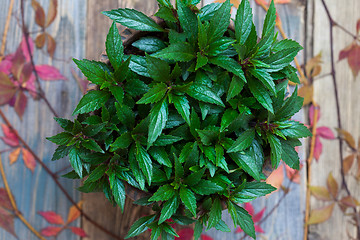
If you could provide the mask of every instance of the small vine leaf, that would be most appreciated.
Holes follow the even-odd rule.
[[[327,188],[326,187],[318,186],[309,186],[310,191],[313,196],[319,200],[327,201],[331,201],[333,200]]]
[[[15,111],[22,121],[22,118],[25,112],[27,104],[27,99],[28,99],[26,95],[25,95],[23,91],[19,91],[19,92],[16,97],[14,109],[15,109]]]
[[[1,125],[4,135],[5,136],[0,138],[4,141],[4,143],[12,147],[16,147],[19,146],[19,140],[17,136],[14,132],[15,130],[10,129],[7,124],[1,124]]]
[[[338,186],[338,184],[333,176],[331,172],[330,172],[327,179],[327,188],[332,197],[335,198],[337,197],[339,189]]]
[[[351,149],[356,149],[356,146],[355,141],[352,135],[347,131],[343,129],[336,128],[337,132],[338,130],[339,137],[345,140],[349,147],[353,148]]]
[[[357,20],[356,29],[357,33],[359,33],[360,29],[360,19]]]
[[[316,134],[321,137],[327,139],[334,139],[335,137],[333,133],[330,128],[326,127],[322,126],[324,127],[318,127],[316,130]]]
[[[347,197],[343,197],[340,201],[340,203],[344,205],[346,207],[351,207],[355,208],[360,205],[359,201],[357,201],[354,197],[350,196],[345,196]]]
[[[41,229],[40,233],[42,236],[49,237],[53,237],[58,235],[62,229],[62,227],[48,226],[50,227],[48,227]]]
[[[305,106],[311,103],[312,102],[314,89],[312,84],[310,85],[305,85],[300,88],[298,92],[298,94],[299,96],[304,98],[303,106]]]
[[[52,211],[39,211],[38,214],[42,216],[48,223],[53,224],[64,225],[64,221],[62,217],[58,214]]]
[[[33,172],[34,172],[34,170],[36,166],[36,161],[34,156],[31,152],[24,148],[22,148],[22,154],[25,165],[25,166]]]
[[[81,214],[79,210],[77,209],[75,205],[71,206],[73,207],[70,207],[68,215],[67,221],[66,223],[68,224],[74,221],[79,217],[80,217]],[[84,201],[81,201],[76,205],[81,209],[83,202]]]
[[[11,213],[3,208],[0,208],[0,227],[8,232],[17,238],[17,236],[15,232],[14,225],[14,220],[15,216]]]
[[[67,78],[60,73],[59,69],[49,65],[36,65],[35,68],[38,74],[41,79],[46,81],[61,80],[67,80]]]
[[[17,161],[20,153],[21,148],[19,147],[18,147],[9,154],[10,165],[11,165]]]
[[[44,28],[45,26],[45,14],[44,10],[38,1],[34,0],[32,0],[31,4],[33,9],[34,9],[35,13],[35,21],[37,25]]]
[[[58,4],[57,0],[51,0],[49,4],[48,12],[47,15],[46,20],[45,27],[47,27],[55,20],[57,13],[57,8]]]
[[[355,154],[352,154],[348,156],[343,160],[342,165],[343,163],[343,169],[345,174],[348,174],[354,162],[355,158]]]
[[[316,135],[314,150],[314,156],[317,161],[318,161],[322,152],[322,149],[323,147],[319,137],[317,136]]]
[[[46,37],[46,33],[42,33],[38,35],[37,36],[35,40],[35,43],[36,47],[41,49],[45,45]]]
[[[13,207],[10,200],[8,193],[5,188],[0,188],[0,209],[4,209],[11,210],[12,212],[13,208]]]
[[[55,39],[51,36],[52,35],[46,34],[47,42],[47,51],[51,58],[55,55],[54,54],[56,47],[56,43]]]
[[[319,209],[315,209],[310,212],[310,216],[308,221],[307,223],[308,225],[312,224],[316,224],[321,223],[326,221],[331,217],[335,203],[333,203],[329,205]]]
[[[70,227],[71,231],[75,234],[81,237],[86,237],[88,236],[82,228],[76,227]]]
[[[312,104],[309,109],[309,113],[310,125],[313,126],[314,120],[314,116],[315,108]],[[316,121],[318,122],[320,118],[320,107],[316,107],[318,108],[317,120]]]
[[[0,72],[0,105],[8,104],[12,99],[16,93],[17,92],[17,88],[7,75],[3,72]],[[0,67],[0,71],[8,71],[9,73],[7,74],[10,74],[10,70],[12,65],[10,62],[11,66],[7,67],[3,67],[7,69],[1,69]],[[3,60],[2,63],[6,61],[4,60]]]

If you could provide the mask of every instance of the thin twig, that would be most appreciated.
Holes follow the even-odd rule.
[[[8,183],[5,172],[3,166],[1,155],[0,156],[0,172],[4,183],[5,189],[10,200],[14,213],[23,223],[30,231],[40,239],[42,240],[46,240],[39,232],[35,230],[33,226],[27,221],[18,209],[18,208],[15,201],[10,189]]]
[[[0,116],[13,134],[18,138],[20,142],[34,157],[37,163],[41,165],[45,171],[49,174],[57,186],[65,196],[80,212],[85,219],[105,233],[114,238],[120,240],[121,238],[113,233],[109,231],[102,226],[85,213],[83,211],[72,198],[62,185],[60,183],[57,176],[51,171],[35,153],[25,141],[17,132],[4,114],[0,108]]]
[[[14,0],[11,0],[8,10],[8,13],[7,18],[5,24],[4,31],[3,35],[1,48],[0,53],[0,63],[3,57],[4,57],[6,42],[8,30],[9,29],[11,16],[14,3]]]
[[[21,13],[22,29],[23,35],[24,35],[27,48],[29,54],[33,72],[35,76],[36,81],[39,93],[39,97],[44,100],[45,103],[54,116],[57,117],[59,116],[54,109],[48,100],[42,88],[39,80],[39,76],[37,70],[36,70],[34,61],[29,41],[29,33],[25,23],[24,12],[24,0],[21,0]]]

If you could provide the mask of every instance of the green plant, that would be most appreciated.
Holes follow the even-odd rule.
[[[310,132],[303,124],[289,119],[302,108],[303,99],[297,96],[297,88],[290,97],[286,98],[288,80],[298,83],[296,69],[289,64],[302,48],[297,42],[290,40],[278,41],[275,32],[276,11],[272,2],[266,16],[262,33],[259,40],[252,19],[252,12],[248,0],[243,0],[237,11],[234,28],[230,27],[230,13],[231,5],[229,0],[222,4],[211,4],[199,9],[195,6],[200,0],[177,0],[175,9],[168,0],[158,0],[160,8],[155,15],[163,19],[165,23],[160,25],[142,13],[132,9],[118,9],[103,13],[111,19],[127,27],[148,33],[128,46],[123,45],[115,23],[111,27],[106,40],[106,50],[110,63],[73,59],[89,81],[97,85],[99,89],[88,92],[80,101],[73,114],[78,116],[74,121],[59,118],[55,119],[65,131],[47,139],[59,145],[53,157],[53,161],[68,156],[74,170],[64,176],[70,178],[87,178],[79,189],[84,192],[103,191],[109,200],[124,209],[126,183],[150,195],[135,202],[141,205],[151,205],[156,214],[141,218],[131,228],[127,237],[134,237],[150,227],[152,239],[172,239],[177,235],[170,225],[172,221],[186,225],[195,222],[195,239],[199,238],[203,226],[229,232],[228,226],[221,219],[222,209],[227,208],[235,224],[240,226],[247,234],[255,238],[254,225],[250,215],[237,204],[247,202],[274,191],[273,187],[261,181],[266,178],[262,172],[264,162],[270,158],[273,168],[277,167],[281,159],[292,168],[299,169],[299,159],[294,147],[301,144],[298,138],[310,136]]]

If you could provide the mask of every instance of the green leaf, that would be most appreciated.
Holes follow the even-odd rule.
[[[196,130],[198,133],[200,137],[201,142],[205,145],[210,145],[217,140],[219,136],[219,132],[218,131],[210,130]]]
[[[195,54],[193,48],[189,43],[185,42],[179,42],[172,44],[168,47],[158,52],[153,55],[155,57],[160,58],[177,61],[181,62],[185,62],[190,61],[195,58]]]
[[[158,3],[165,7],[172,8],[172,6],[169,0],[157,0]]]
[[[144,190],[145,186],[145,177],[142,173],[139,167],[139,165],[136,158],[136,154],[134,145],[132,145],[129,150],[129,160],[130,168],[132,171],[136,180],[139,184],[141,190]]]
[[[196,65],[195,70],[197,70],[204,66],[208,63],[208,58],[205,56],[201,55],[201,54],[199,51],[197,54],[197,61]]]
[[[165,203],[162,208],[161,213],[159,220],[159,224],[160,224],[171,217],[177,210],[179,206],[179,199],[177,195],[174,195],[172,198],[165,202]]]
[[[93,170],[84,183],[85,185],[85,183],[98,181],[105,173],[108,167],[107,165],[102,164],[100,165],[96,168]]]
[[[183,187],[181,187],[179,192],[181,200],[184,204],[190,211],[193,215],[195,218],[196,214],[196,208],[197,210],[196,203],[196,199],[194,194],[190,189]]]
[[[177,5],[177,11],[178,17],[180,24],[181,27],[188,36],[197,36],[198,27],[198,23],[196,15],[191,10],[189,7],[185,6],[182,0],[178,0],[176,1]]]
[[[250,69],[250,73],[256,78],[262,82],[264,86],[272,92],[272,94],[276,96],[277,92],[276,94],[275,84],[273,79],[269,73],[264,69],[256,68],[258,69]]]
[[[252,23],[253,16],[249,1],[247,0],[242,0],[238,8],[236,16],[235,25],[235,34],[237,42],[242,45],[245,43],[249,36],[251,31],[253,22]]]
[[[272,0],[267,12],[264,22],[263,30],[262,33],[262,37],[263,37],[269,33],[271,32],[273,34],[274,32],[276,16],[276,10],[274,4],[274,0]]]
[[[156,140],[159,137],[166,125],[166,122],[168,118],[168,104],[166,98],[162,100],[162,101],[155,104],[150,113],[150,120],[148,136],[148,147],[150,147]]]
[[[87,139],[83,141],[82,142],[82,146],[90,150],[92,150],[96,152],[99,152],[104,153],[104,152],[100,146],[92,139]]]
[[[177,95],[171,95],[171,98],[173,103],[175,107],[178,112],[186,122],[190,125],[190,107],[189,102],[185,96]]]
[[[295,151],[294,147],[289,144],[288,141],[287,141],[280,139],[281,144],[282,148],[282,154],[281,156],[283,161],[290,167],[294,169],[298,170],[300,169],[300,165],[298,153]]]
[[[150,76],[148,73],[146,58],[142,56],[138,56],[132,55],[131,57],[131,61],[130,62],[129,67],[131,70],[139,75],[147,77],[151,77]],[[125,54],[124,58],[128,59],[130,56],[126,55]],[[139,82],[143,83],[142,81]]]
[[[225,56],[218,56],[209,59],[209,62],[218,66],[234,74],[239,77],[242,81],[247,82],[244,73],[240,64],[233,59]]]
[[[138,163],[140,168],[144,174],[146,178],[149,185],[151,184],[151,180],[153,172],[153,167],[151,159],[145,148],[140,145],[140,143],[137,143],[136,146],[136,159]]]
[[[154,146],[163,146],[170,145],[181,140],[182,140],[182,138],[177,136],[167,135],[160,135],[154,143]]]
[[[263,85],[263,84],[256,79],[251,79],[248,81],[248,85],[251,92],[259,103],[266,109],[272,113],[274,112],[272,104],[272,100],[267,90]]]
[[[249,149],[245,151],[245,154],[237,153],[239,152],[229,154],[230,156],[238,166],[243,168],[243,170],[253,177],[255,180],[260,181],[260,170],[257,165],[255,159],[254,149],[250,148]]]
[[[128,233],[125,238],[126,239],[137,236],[138,235],[144,232],[148,229],[147,225],[151,223],[155,220],[155,215],[149,215],[151,216],[146,216],[141,218],[134,223],[131,227]]]
[[[195,84],[193,84],[186,92],[188,95],[200,101],[201,101],[218,105],[224,107],[225,107],[220,97],[217,96],[210,88],[205,85]]]
[[[229,153],[235,152],[239,152],[244,150],[248,148],[252,143],[255,137],[255,129],[251,128],[243,132],[231,146],[227,151]]]
[[[200,9],[200,13],[198,14],[199,18],[203,21],[207,21],[212,19],[216,11],[222,6],[221,4],[216,2],[217,3],[211,3],[206,5]]]
[[[163,83],[159,83],[155,85],[146,93],[144,95],[137,103],[138,104],[146,104],[159,102],[165,95],[168,89],[167,85]]]
[[[133,141],[132,136],[131,138],[131,133],[127,132],[125,132],[116,139],[111,145],[110,152],[113,152],[119,149],[124,149],[128,148]]]
[[[91,112],[96,110],[100,108],[102,105],[106,103],[110,96],[109,92],[104,91],[94,90],[87,93],[87,94],[83,96],[73,113],[73,115]]]
[[[292,138],[301,138],[308,137],[312,136],[312,134],[308,128],[303,124],[299,122],[295,121],[285,121],[291,124],[290,126],[280,130],[283,134],[284,136]]]
[[[245,82],[241,80],[238,76],[234,75],[231,82],[227,93],[227,97],[226,100],[228,101],[239,94],[242,90],[245,84]]]
[[[229,26],[230,22],[230,18],[231,14],[230,13],[231,7],[230,0],[226,0],[221,6],[214,14],[210,21],[210,27],[209,25],[208,35],[209,43],[210,43],[219,38],[222,37],[225,32]]]
[[[201,179],[196,186],[191,186],[191,189],[196,193],[200,195],[207,195],[214,194],[223,190],[223,188],[215,183],[208,180]]]
[[[46,139],[58,145],[65,145],[69,143],[73,138],[73,135],[71,133],[65,132],[63,132],[51,137],[47,137]]]
[[[147,53],[153,53],[165,48],[166,46],[166,44],[161,40],[159,38],[150,36],[151,37],[145,37],[141,38],[133,43],[132,42],[132,46],[137,47],[138,49]]]
[[[51,161],[59,160],[59,159],[63,158],[68,155],[70,148],[66,146],[58,146],[54,153],[52,158]]]
[[[259,197],[267,195],[276,190],[276,188],[265,182],[247,182],[245,185],[244,189],[242,189],[239,193],[252,197]]]
[[[126,8],[127,9],[116,9],[109,11],[101,12],[105,15],[116,22],[121,24],[129,28],[130,28],[141,31],[158,32],[162,32],[166,31],[153,20],[147,16],[145,14],[134,9],[130,9]]]
[[[92,137],[99,133],[106,125],[108,123],[105,123],[107,122],[103,123],[91,125],[86,126],[83,130],[84,135],[89,136],[87,137]]]
[[[175,193],[174,186],[173,188],[170,184],[166,184],[168,185],[160,186],[158,189],[151,197],[149,200],[150,201],[166,201],[173,197],[174,197]]]
[[[168,154],[165,149],[166,148],[158,147],[153,147],[148,150],[149,153],[153,158],[154,159],[161,164],[166,166],[172,168],[172,163],[169,158],[168,155]]]
[[[175,154],[173,154],[174,156],[175,173],[175,181],[178,182],[180,178],[183,178],[184,176],[184,169],[178,158]]]
[[[120,66],[122,62],[124,48],[123,47],[121,37],[119,33],[116,25],[114,21],[112,25],[113,26],[111,26],[105,42],[106,46],[106,52],[111,64],[114,68],[114,69],[118,69]]]
[[[180,163],[184,163],[188,158],[192,151],[194,146],[194,143],[192,142],[188,142],[182,149],[179,157],[179,161]]]
[[[168,224],[170,223],[165,222],[160,225],[162,226],[164,231],[172,236],[179,238],[179,236],[175,230],[173,230],[175,229]],[[173,239],[172,237],[171,239]]]
[[[224,159],[225,159],[224,156],[224,151],[223,147],[219,144],[216,144],[215,148],[216,156],[216,166],[219,166]]]
[[[173,12],[170,8],[166,7],[160,7],[160,9],[155,13],[155,17],[156,16],[163,19],[164,20],[169,22],[173,22],[175,23],[177,22],[177,18],[174,16]]]
[[[202,168],[202,169],[196,172],[192,173],[185,178],[184,182],[189,186],[194,186],[198,184],[201,179],[204,175],[206,169],[204,168]]]
[[[60,126],[62,128],[66,131],[71,132],[73,128],[74,124],[73,122],[67,119],[59,118],[56,117],[54,118],[55,120]]]
[[[271,156],[270,154],[271,159],[272,167],[276,169],[278,166],[280,162],[282,153],[281,143],[279,139],[277,137],[270,133],[268,133],[267,136],[267,138],[269,142],[271,150]]]
[[[122,123],[130,129],[132,129],[134,125],[135,121],[135,115],[132,109],[128,106],[124,104],[121,104],[117,102],[115,102],[116,112],[119,119],[121,123]]]
[[[112,94],[115,98],[120,104],[123,103],[124,93],[123,88],[119,86],[113,86],[109,87],[109,89]]]
[[[221,122],[220,132],[223,132],[238,116],[239,115],[237,111],[233,109],[227,109],[224,113],[222,117]]]
[[[115,201],[120,207],[122,212],[124,211],[125,200],[126,196],[125,187],[121,180],[117,177],[115,176],[113,180],[114,181],[110,181],[110,187],[112,191]],[[109,179],[111,179],[110,177]]]
[[[192,109],[190,117],[190,131],[193,136],[196,137],[198,136],[198,134],[196,130],[200,128],[200,120],[197,114],[194,109]]]
[[[209,217],[207,229],[209,229],[216,226],[221,219],[222,209],[221,202],[219,198],[215,198],[213,202],[209,213]]]
[[[156,81],[161,82],[168,82],[170,79],[170,67],[168,63],[162,60],[147,55],[146,57],[148,70],[149,75]]]
[[[83,174],[83,165],[81,160],[80,157],[79,149],[74,146],[70,149],[69,154],[69,160],[72,167],[79,176],[81,178],[83,177],[82,172]]]
[[[285,100],[284,104],[275,114],[275,118],[278,120],[285,120],[291,117],[301,109],[303,104],[303,98],[298,96],[297,92],[297,88],[296,86],[295,90],[291,96]]]
[[[302,46],[297,42],[291,39],[284,39],[282,40],[277,42],[272,46],[272,50],[275,52],[285,49],[291,48],[295,48],[302,49]]]
[[[196,221],[194,231],[194,240],[198,240],[200,237],[203,230],[203,225],[200,221]]]
[[[86,77],[87,79],[88,80],[95,84],[100,85],[106,80],[106,72],[110,72],[110,71],[106,64],[102,63],[103,62],[91,61],[86,59],[82,60],[73,59],[73,60],[77,66]]]
[[[254,224],[252,217],[245,209],[235,204],[233,204],[233,206],[235,209],[237,216],[237,225],[239,225],[242,230],[248,235],[253,238],[256,239]]]
[[[275,72],[280,70],[289,65],[294,59],[294,58],[297,54],[302,48],[288,48],[279,51],[271,55],[267,58],[262,61],[270,66],[267,70],[268,71]]]

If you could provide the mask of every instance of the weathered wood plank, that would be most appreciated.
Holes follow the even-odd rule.
[[[339,51],[347,46],[353,41],[352,37],[346,34],[341,30],[335,27],[334,32],[334,50],[336,65],[335,64],[338,89],[340,101],[340,109],[343,128],[351,132],[356,140],[360,137],[360,124],[359,120],[360,116],[360,100],[359,96],[360,90],[360,77],[354,78],[348,65],[347,61],[337,62]],[[308,2],[308,9],[313,9],[313,14],[309,16],[308,22],[313,24],[313,29],[311,37],[313,41],[313,54],[315,55],[321,52],[323,61],[322,74],[326,74],[331,72],[330,63],[330,43],[329,22],[321,1],[316,1],[312,0]],[[323,139],[323,152],[318,162],[312,163],[312,180],[311,185],[321,186],[325,186],[328,174],[331,172],[339,183],[341,179],[340,172],[340,167],[339,144],[338,140],[331,141]],[[334,130],[337,125],[337,117],[333,83],[331,76],[327,76],[319,80],[315,80],[314,84],[315,96],[315,100],[321,107],[321,117],[317,126],[327,126]],[[309,239],[349,239],[347,232],[349,232],[352,236],[356,236],[356,230],[349,222],[349,217],[345,217],[337,205],[335,207],[332,216],[327,222],[320,224],[310,226],[310,234]],[[334,20],[355,34],[356,21],[359,17],[360,2],[357,0],[349,0],[345,2],[341,2],[333,0],[326,0],[330,12]],[[355,181],[353,176],[347,177],[350,190],[353,196],[359,199],[360,193],[359,183]],[[327,203],[311,198],[311,208],[314,209],[329,205]],[[349,149],[344,144],[344,158],[350,153]],[[340,195],[344,197],[344,192]]]
[[[35,229],[39,230],[50,225],[38,214],[38,211],[54,211],[60,214],[65,220],[71,204],[55,185],[49,176],[41,167],[37,166],[33,174],[25,167],[21,158],[13,165],[9,166],[8,154],[2,154],[6,172],[10,186],[20,210]],[[27,109],[22,122],[12,108],[2,107],[2,109],[9,118],[11,122],[30,146],[53,171],[59,170],[69,165],[67,161],[50,162],[55,146],[44,138],[50,136],[60,131],[51,113],[42,101],[29,100]],[[54,58],[67,60],[71,57],[81,58],[85,56],[85,46],[84,42],[85,36],[84,21],[86,13],[86,0],[75,1],[64,0],[59,2],[58,16],[53,24],[49,27],[48,32],[57,40],[57,48]],[[72,110],[80,97],[80,91],[71,75],[69,63],[64,61],[52,60],[40,50],[34,50],[35,64],[49,64],[59,68],[61,73],[70,80],[66,81],[40,82],[50,102],[61,116],[70,117]],[[20,1],[15,1],[6,48],[5,54],[13,53],[23,37],[16,17],[20,19]],[[25,1],[25,21],[31,31],[39,30],[34,21],[34,12],[30,5],[31,1]],[[34,235],[18,220],[16,220],[15,229],[20,239],[35,239]],[[75,200],[79,200],[79,194],[75,189],[77,183],[70,180],[60,179],[61,182]],[[0,10],[0,32],[2,36],[8,8],[10,1],[1,1],[2,6]],[[79,239],[71,231],[67,230],[60,234],[59,239]],[[0,228],[0,239],[6,239],[11,240],[15,238]],[[46,12],[49,2],[47,0],[40,1]],[[0,140],[0,150],[9,148]],[[74,226],[79,225],[79,220]],[[34,38],[35,34],[30,36]]]

